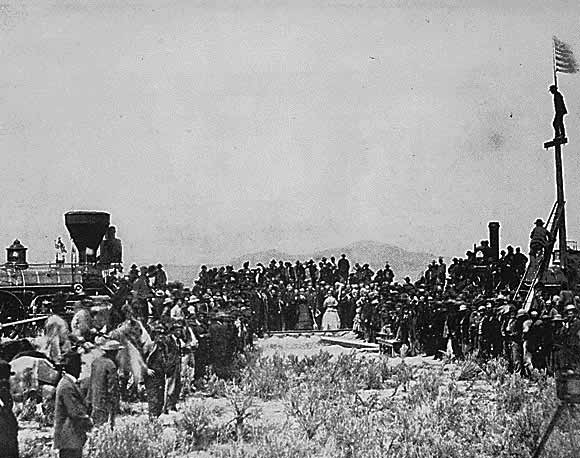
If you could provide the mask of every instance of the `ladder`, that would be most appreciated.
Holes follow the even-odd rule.
[[[543,251],[541,256],[534,258],[530,257],[526,270],[513,297],[514,301],[520,292],[526,290],[526,295],[523,306],[526,312],[529,311],[533,301],[535,288],[537,284],[543,277],[549,265],[560,223],[563,213],[564,203],[555,202],[548,218],[547,224],[550,228],[550,241]]]

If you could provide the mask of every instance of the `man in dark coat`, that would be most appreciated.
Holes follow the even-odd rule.
[[[77,384],[77,379],[81,371],[81,358],[79,353],[69,352],[63,356],[64,373],[56,388],[54,422],[54,448],[59,450],[59,458],[81,458],[83,447],[87,439],[86,433],[91,429],[92,423],[88,414],[88,410]]]
[[[152,344],[149,348],[145,349],[146,358],[145,362],[151,371],[145,379],[145,384],[147,395],[149,414],[149,418],[155,418],[160,416],[163,412],[165,401],[165,373],[167,365],[168,355],[168,340],[167,331],[162,323],[155,323],[151,330]]]
[[[147,267],[141,267],[140,275],[133,284],[133,307],[136,317],[142,320],[146,319],[148,315],[148,300],[152,295],[147,274]]]
[[[535,257],[539,252],[543,252],[548,245],[551,241],[551,235],[549,231],[544,227],[544,223],[542,219],[538,218],[535,222],[535,226],[530,235],[530,256]]]
[[[87,403],[91,409],[91,417],[95,425],[101,425],[108,421],[112,430],[114,426],[115,417],[119,408],[119,385],[117,369],[115,362],[115,358],[118,351],[122,348],[119,342],[114,340],[110,340],[101,345],[104,354],[94,360],[91,366],[91,371],[87,399]]]
[[[346,254],[342,254],[340,260],[339,260],[337,265],[341,283],[345,283],[348,281],[348,277],[350,269],[350,264],[347,258],[346,259]]]
[[[563,117],[567,114],[567,110],[565,104],[562,94],[558,91],[556,85],[551,85],[549,90],[553,95],[555,114],[553,122],[553,125],[555,133],[555,138],[565,138],[565,130],[563,121]]]
[[[165,388],[164,411],[166,413],[171,410],[175,411],[181,390],[182,385],[181,376],[181,371],[182,367],[181,363],[182,343],[180,337],[183,327],[181,323],[176,322],[173,325],[167,338],[167,351],[165,373]]]
[[[12,374],[10,364],[0,358],[0,455],[5,458],[19,458],[18,441],[18,424],[15,416],[12,410],[13,406],[13,401],[11,396],[9,379]]]
[[[163,269],[163,265],[159,263],[156,267],[155,273],[154,288],[157,289],[165,288],[167,285],[167,275],[165,271]]]

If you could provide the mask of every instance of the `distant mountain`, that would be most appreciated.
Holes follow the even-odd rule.
[[[252,267],[260,262],[266,265],[273,259],[293,262],[297,260],[306,261],[310,259],[318,261],[323,257],[329,258],[333,256],[338,260],[342,253],[347,255],[352,268],[356,262],[361,264],[368,263],[373,270],[381,269],[388,260],[395,274],[395,280],[402,280],[405,276],[409,276],[414,280],[420,277],[430,262],[437,257],[431,254],[422,252],[411,252],[392,245],[373,241],[359,241],[341,248],[336,248],[320,250],[307,254],[290,254],[275,250],[268,250],[237,257],[228,263],[237,268],[241,267],[244,261],[249,261]]]
[[[412,280],[419,278],[426,269],[427,265],[436,257],[432,254],[421,252],[411,252],[393,245],[372,241],[359,241],[342,248],[330,249],[315,252],[311,257],[316,260],[322,257],[330,258],[331,256],[335,256],[337,260],[343,253],[347,255],[352,267],[357,262],[361,264],[368,263],[373,270],[381,269],[388,261],[395,274],[395,280],[401,280],[406,276],[410,276]]]
[[[193,283],[194,278],[197,279],[200,269],[201,265],[174,265],[168,264],[163,266],[165,271],[166,271],[169,281],[178,281],[182,282],[185,286],[190,287]]]
[[[261,263],[267,265],[272,259],[295,262],[297,260],[305,261],[312,259],[318,262],[323,256],[329,259],[332,255],[338,260],[342,253],[346,254],[352,268],[356,262],[361,264],[368,263],[373,270],[381,269],[388,260],[395,274],[395,281],[402,281],[405,276],[410,276],[413,281],[419,278],[425,270],[427,266],[437,256],[422,252],[411,252],[389,244],[372,241],[359,241],[340,248],[335,248],[320,250],[305,254],[291,254],[274,249],[247,254],[222,263],[206,263],[208,267],[223,265],[233,265],[235,269],[240,269],[244,262],[249,261],[251,266]],[[186,286],[190,286],[199,273],[201,265],[174,265],[168,264],[164,266],[170,281],[181,281]]]
[[[294,257],[296,256],[274,249],[262,251],[237,257],[229,261],[228,264],[234,266],[235,269],[242,267],[244,262],[249,261],[251,266],[255,266],[258,262],[266,265],[273,259],[277,261],[281,260],[294,262],[299,259],[304,259],[300,257],[296,258]]]

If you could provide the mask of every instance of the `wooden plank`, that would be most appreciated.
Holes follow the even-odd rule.
[[[339,338],[335,337],[322,337],[321,341],[328,344],[338,345],[351,348],[357,348],[373,350],[379,351],[379,345],[377,344],[370,343],[359,340]]]
[[[3,324],[0,324],[0,329],[11,327],[34,322],[46,320],[49,316],[50,315],[46,315],[46,316],[31,318],[17,321]]]
[[[556,138],[552,140],[544,143],[544,148],[546,149],[557,146],[558,145],[566,144],[568,141],[568,139],[566,138]]]
[[[272,336],[283,335],[308,334],[323,334],[327,333],[331,334],[340,333],[347,333],[351,331],[350,329],[326,330],[308,330],[298,330],[276,331],[269,331],[264,333]]]

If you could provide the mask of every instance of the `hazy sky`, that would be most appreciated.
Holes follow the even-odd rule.
[[[487,221],[500,220],[502,241],[526,246],[534,218],[547,217],[554,200],[553,156],[541,144],[552,137],[552,101],[547,89],[552,80],[552,34],[573,45],[580,60],[580,7],[578,2],[514,1],[281,1],[118,1],[8,0],[0,6],[1,69],[0,74],[0,148],[5,159],[0,174],[3,192],[2,243],[7,247],[16,236],[28,247],[31,261],[51,260],[55,236],[66,236],[62,214],[73,209],[109,210],[125,248],[125,261],[181,263],[223,260],[244,253],[273,247],[296,253],[368,239],[396,244],[404,248],[457,255],[487,236]],[[580,158],[580,75],[561,75],[559,84],[570,110],[566,122],[570,144],[564,148],[569,239],[580,239]]]

